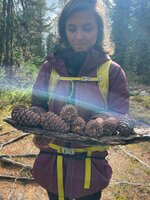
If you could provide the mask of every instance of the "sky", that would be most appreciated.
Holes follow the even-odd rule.
[[[57,0],[46,0],[46,4],[49,6],[53,3],[57,3]]]
[[[46,0],[46,2],[49,6],[52,2],[57,2],[57,0]]]

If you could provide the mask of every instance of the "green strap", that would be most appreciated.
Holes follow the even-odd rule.
[[[59,80],[66,81],[71,81],[72,84],[74,80],[75,81],[91,82],[95,81],[98,82],[98,85],[104,100],[106,108],[107,106],[107,98],[109,87],[109,68],[112,61],[111,60],[107,61],[98,67],[97,72],[97,77],[85,77],[87,76],[79,77],[64,77],[60,76],[53,68],[50,76],[49,91],[49,101],[53,95],[53,93],[55,86]],[[68,96],[70,97],[72,96],[73,90],[72,88],[71,94]]]

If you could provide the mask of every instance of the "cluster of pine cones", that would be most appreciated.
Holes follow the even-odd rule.
[[[62,108],[59,116],[56,114],[50,111],[45,113],[41,111],[39,107],[34,107],[27,108],[23,105],[17,105],[19,106],[14,107],[11,114],[12,119],[22,126],[35,127],[41,127],[45,130],[47,130],[53,132],[65,133],[66,134],[70,132],[80,135],[84,136],[88,136],[97,138],[103,136],[110,136],[114,135],[129,136],[127,135],[133,134],[133,130],[135,125],[135,119],[127,114],[123,116],[118,120],[113,117],[108,117],[102,124],[98,123],[95,119],[88,121],[90,122],[85,122],[84,119],[79,116],[76,107],[72,105],[67,105]]]

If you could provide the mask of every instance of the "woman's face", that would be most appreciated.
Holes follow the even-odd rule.
[[[93,12],[84,10],[86,11],[78,11],[72,14],[68,19],[66,23],[66,33],[68,41],[71,47],[77,52],[83,51],[87,51],[88,50],[94,46],[97,40],[98,30],[97,22],[95,16]]]

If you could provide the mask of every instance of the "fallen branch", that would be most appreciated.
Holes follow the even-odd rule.
[[[11,164],[17,167],[22,167],[22,168],[31,170],[32,168],[32,166],[30,165],[23,164],[19,162],[11,160],[11,159],[6,158],[2,157],[4,158],[0,158],[0,161],[5,162],[3,163]]]
[[[6,154],[0,155],[0,159],[4,157],[7,158],[20,158],[18,157],[22,158],[20,157],[28,158],[32,158],[33,156],[33,158],[37,156],[39,154],[33,154],[35,153],[31,154],[22,154],[8,155]]]
[[[24,177],[8,176],[6,175],[0,175],[0,180],[10,180],[15,181],[13,180],[22,181],[26,181],[35,182],[35,179],[34,178]]]
[[[6,135],[10,133],[17,132],[19,130],[13,130],[3,133],[0,134],[0,137]]]
[[[114,183],[112,184],[125,184],[135,186],[141,186],[146,187],[150,187],[150,183],[146,184],[141,183],[129,182],[125,180],[126,181],[120,181],[115,179],[111,181]]]
[[[0,146],[0,150],[1,149],[5,146],[12,143],[22,139],[27,136],[31,134],[30,133],[26,133],[18,137],[12,139],[6,142],[1,144]]]
[[[128,152],[123,148],[119,145],[118,147],[127,155],[134,159],[135,160],[139,162],[143,165],[146,166],[149,170],[150,168],[150,166],[135,156]]]

